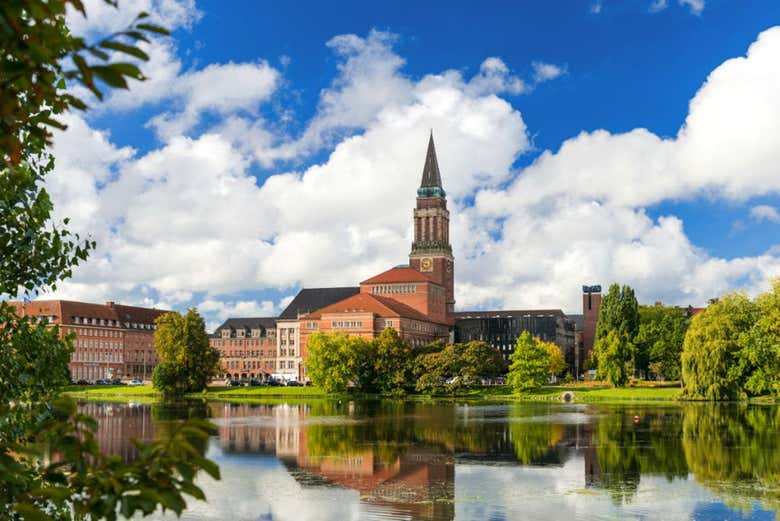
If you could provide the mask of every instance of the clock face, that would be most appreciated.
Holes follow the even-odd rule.
[[[433,271],[433,263],[431,258],[421,258],[420,267],[422,272],[429,272]]]

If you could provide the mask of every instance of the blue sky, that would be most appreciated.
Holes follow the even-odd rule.
[[[776,238],[780,227],[775,122],[780,107],[772,98],[780,62],[780,3],[773,1],[676,0],[521,2],[415,2],[365,3],[142,0],[124,3],[119,14],[93,2],[88,21],[71,16],[75,32],[93,36],[114,28],[142,8],[175,29],[172,37],[150,44],[149,82],[113,97],[86,116],[78,115],[57,144],[58,175],[50,186],[61,211],[102,244],[91,261],[59,294],[76,298],[122,300],[180,308],[198,304],[213,324],[231,314],[275,313],[300,286],[353,285],[369,274],[405,260],[415,186],[422,164],[427,129],[434,127],[445,186],[451,197],[459,308],[556,306],[576,313],[579,282],[631,282],[642,299],[695,305],[732,288],[760,291],[770,277],[780,274]],[[89,191],[66,188],[75,177]],[[347,191],[363,200],[350,205]]]

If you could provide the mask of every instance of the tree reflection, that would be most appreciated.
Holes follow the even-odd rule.
[[[714,492],[728,504],[746,511],[750,510],[756,500],[766,508],[780,513],[780,408],[772,407],[737,405],[733,406],[700,405],[687,407],[683,423],[683,434],[682,443],[688,464],[697,481]]]
[[[681,423],[683,412],[681,408],[651,408],[620,407],[607,410],[596,409],[597,418],[593,442],[600,470],[600,474],[591,485],[606,488],[615,504],[621,504],[632,500],[637,490],[642,475],[663,475],[669,480],[688,477],[688,469],[681,443]]]
[[[544,416],[538,416],[538,411],[521,404],[514,404],[511,408],[509,430],[517,459],[522,464],[539,463],[547,459],[553,448],[564,439],[564,426],[558,422],[554,422]]]

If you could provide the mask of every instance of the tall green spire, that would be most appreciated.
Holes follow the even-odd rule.
[[[421,185],[417,192],[418,197],[427,198],[442,197],[447,196],[442,186],[441,177],[438,164],[433,137],[432,130],[431,131],[422,177]]]

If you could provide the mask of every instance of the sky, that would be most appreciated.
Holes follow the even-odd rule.
[[[581,285],[619,283],[634,286],[640,302],[697,306],[740,287],[755,295],[780,273],[780,4],[774,0],[608,0],[501,2],[281,2],[165,0],[122,1],[118,10],[100,0],[86,1],[88,18],[69,12],[69,27],[90,41],[127,25],[142,9],[173,32],[144,45],[151,59],[141,67],[148,79],[98,101],[75,85],[71,88],[90,103],[90,111],[65,115],[68,128],[54,137],[55,171],[46,183],[55,203],[55,219],[70,217],[72,229],[97,241],[97,250],[57,291],[40,297],[115,302],[179,310],[196,306],[212,329],[229,316],[273,316],[280,312],[301,287],[347,286],[408,260],[413,213],[429,132],[433,132],[451,216],[457,309],[560,308],[569,313],[581,312]]]

